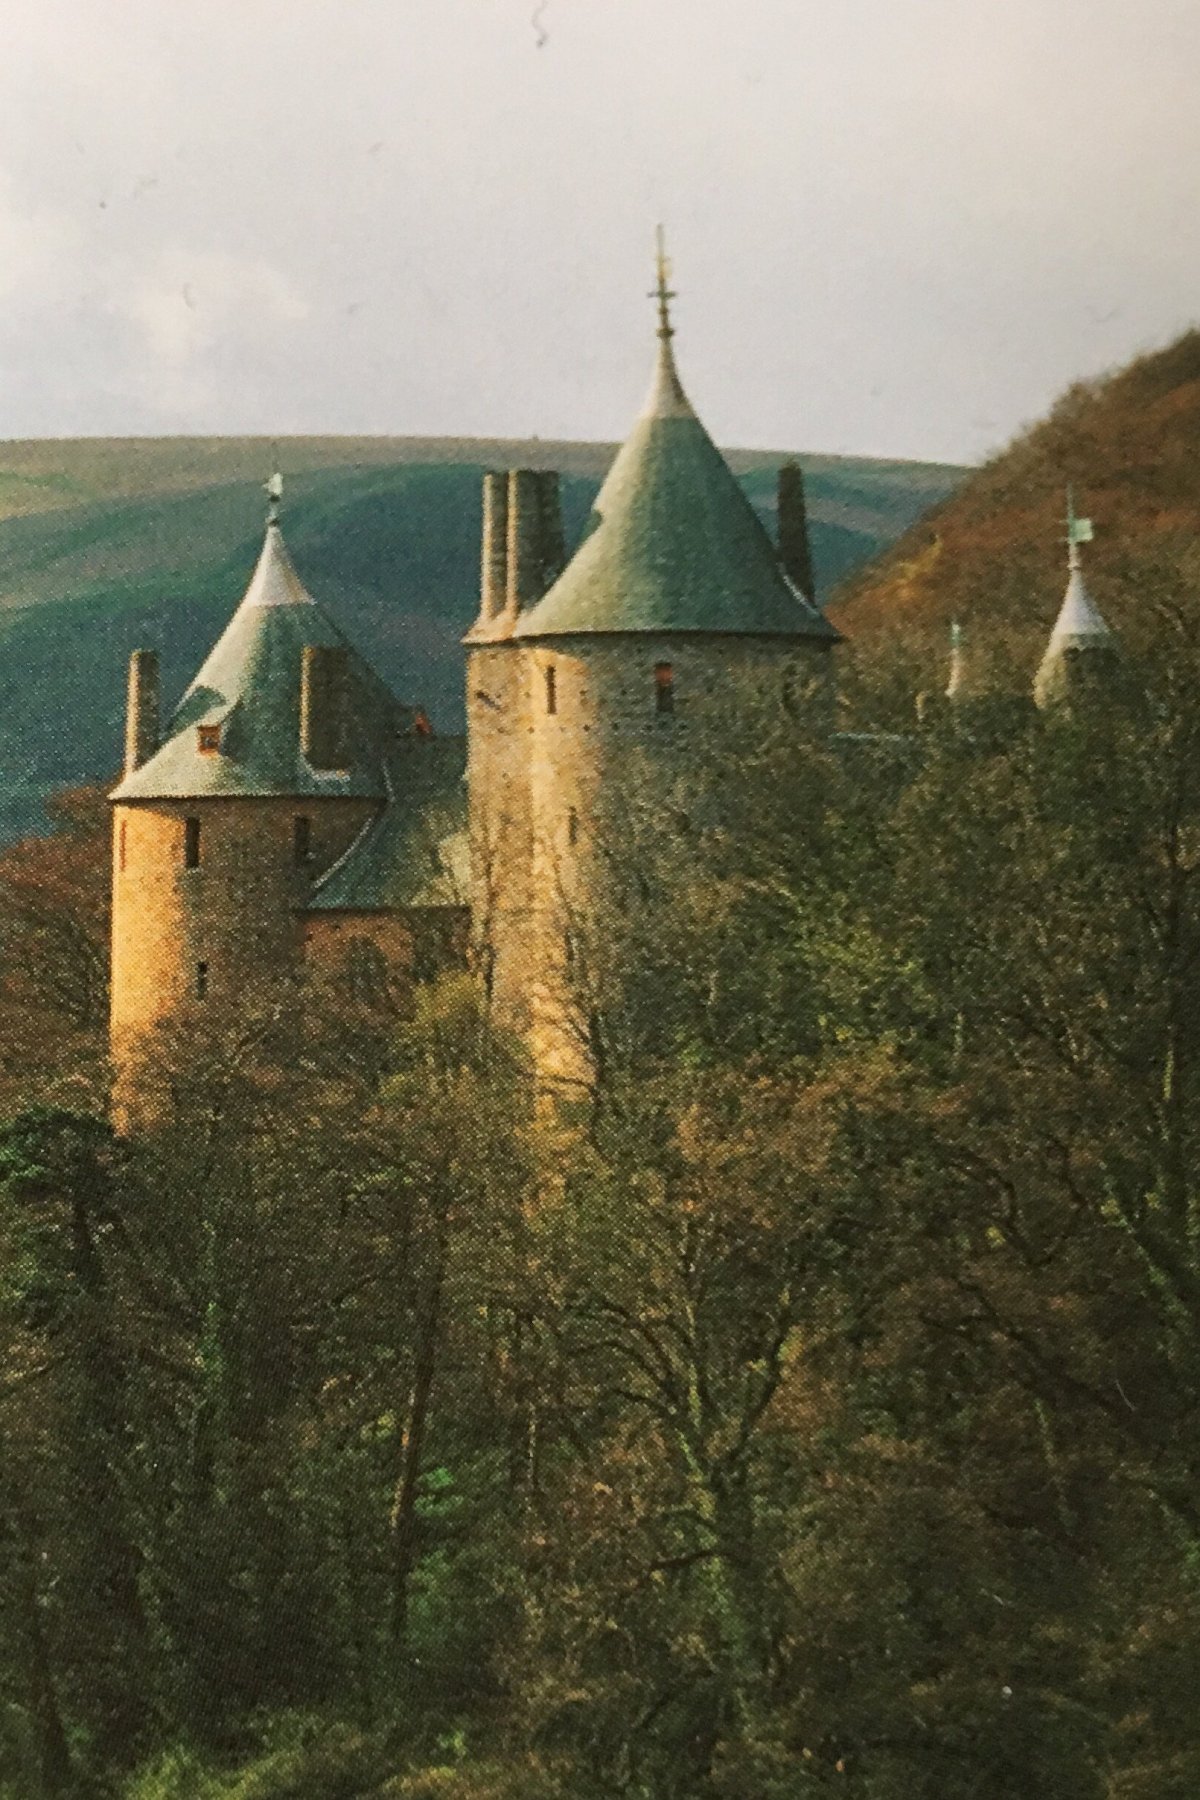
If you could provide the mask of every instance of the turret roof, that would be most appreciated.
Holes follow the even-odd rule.
[[[1059,694],[1062,684],[1061,677],[1065,658],[1076,653],[1100,653],[1109,659],[1119,653],[1119,641],[1103,617],[1086,586],[1077,545],[1072,541],[1070,548],[1069,578],[1063,601],[1034,682],[1034,696],[1039,705],[1045,705]]]
[[[1049,640],[1049,649],[1102,647],[1113,648],[1116,643],[1115,635],[1099,611],[1087,588],[1081,567],[1072,566],[1064,599]]]
[[[467,903],[469,867],[465,781],[465,745],[461,739],[415,738],[392,761],[388,770],[389,804],[365,826],[348,849],[316,885],[306,907],[315,912],[369,912],[431,907],[464,907]]]
[[[580,548],[544,597],[518,618],[513,635],[520,639],[579,633],[684,632],[798,636],[833,641],[839,636],[787,577],[775,549],[750,502],[689,402],[677,372],[664,298],[657,361],[648,400],[628,439],[617,455],[598,496]]]
[[[392,745],[414,723],[412,709],[402,706],[305,589],[288,554],[279,525],[272,516],[256,568],[240,605],[171,717],[157,753],[123,779],[111,796],[115,800],[284,795],[387,797],[385,766]],[[342,647],[349,652],[348,753],[344,770],[315,769],[301,754],[299,726],[302,651],[307,646]],[[197,728],[204,724],[221,725],[220,752],[201,750]]]

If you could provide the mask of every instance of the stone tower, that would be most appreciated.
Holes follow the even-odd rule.
[[[263,548],[248,588],[231,621],[159,735],[157,662],[151,652],[136,651],[131,661],[124,778],[113,793],[113,913],[111,1031],[118,1117],[126,1119],[186,1062],[186,1047],[218,1044],[225,1027],[256,1009],[277,1005],[299,972],[304,952],[304,905],[316,882],[352,845],[390,798],[390,750],[413,720],[305,590],[284,547],[274,495]]]
[[[588,1020],[582,1014],[574,942],[603,903],[606,872],[634,853],[639,828],[709,806],[738,745],[827,705],[830,648],[838,636],[800,586],[811,582],[801,483],[791,470],[781,480],[781,549],[777,550],[684,392],[675,363],[666,266],[659,249],[657,360],[647,403],[609,472],[579,547],[561,574],[556,480],[525,471],[486,479],[482,607],[467,641],[468,749],[475,930],[491,969],[496,1015],[528,1042],[545,1083],[586,1086],[590,1073]]]

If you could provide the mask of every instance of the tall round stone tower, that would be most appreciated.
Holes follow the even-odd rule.
[[[558,506],[552,478],[522,470],[489,479],[485,491],[483,605],[468,639],[468,749],[476,934],[491,970],[497,1015],[528,1040],[538,1071],[548,1084],[586,1085],[590,1077],[589,1028],[580,1006],[576,945],[605,899],[605,882],[635,849],[647,821],[675,819],[710,805],[739,748],[797,717],[819,722],[829,702],[830,648],[838,636],[814,605],[800,471],[790,464],[780,473],[781,547],[777,549],[684,393],[674,360],[666,263],[659,250],[657,362],[646,406],[608,473],[577,551],[556,575]]]
[[[160,734],[156,657],[137,650],[131,660],[124,777],[113,793],[113,908],[111,1038],[119,1118],[154,1112],[161,1084],[186,1070],[188,1050],[213,1049],[233,1024],[282,1001],[302,966],[304,929],[300,911],[316,880],[336,862],[386,802],[388,750],[412,719],[304,589],[285,547],[273,498],[262,551],[248,588],[231,621]]]

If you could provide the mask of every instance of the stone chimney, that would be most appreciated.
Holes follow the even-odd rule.
[[[147,762],[155,753],[159,744],[159,660],[156,652],[146,649],[137,649],[130,656],[127,696],[124,771],[127,776]]]
[[[564,566],[566,557],[559,474],[555,471],[542,471],[538,476],[541,522],[541,592],[545,593],[557,578]]]
[[[498,619],[506,606],[508,571],[508,501],[509,475],[503,472],[486,472],[483,478],[483,512],[480,625],[484,626]]]
[[[778,545],[780,559],[788,577],[810,603],[815,606],[816,599],[802,470],[796,459],[789,459],[779,468],[777,496]]]
[[[304,645],[302,653],[300,707],[300,746],[302,754],[314,769],[329,771],[345,768],[347,760],[349,666],[347,650],[342,646]]]
[[[544,508],[541,472],[525,469],[509,470],[507,500],[507,610],[514,616],[539,598],[543,590],[543,524]]]

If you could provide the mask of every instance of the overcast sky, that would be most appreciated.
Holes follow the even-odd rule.
[[[998,446],[1076,375],[1098,372],[1171,337],[1200,313],[1200,0],[391,0],[0,0],[5,49],[0,65],[0,434],[321,432],[608,437],[623,435],[643,393],[652,338],[652,228],[665,219],[675,263],[680,356],[687,385],[715,434],[727,444],[967,460]]]

